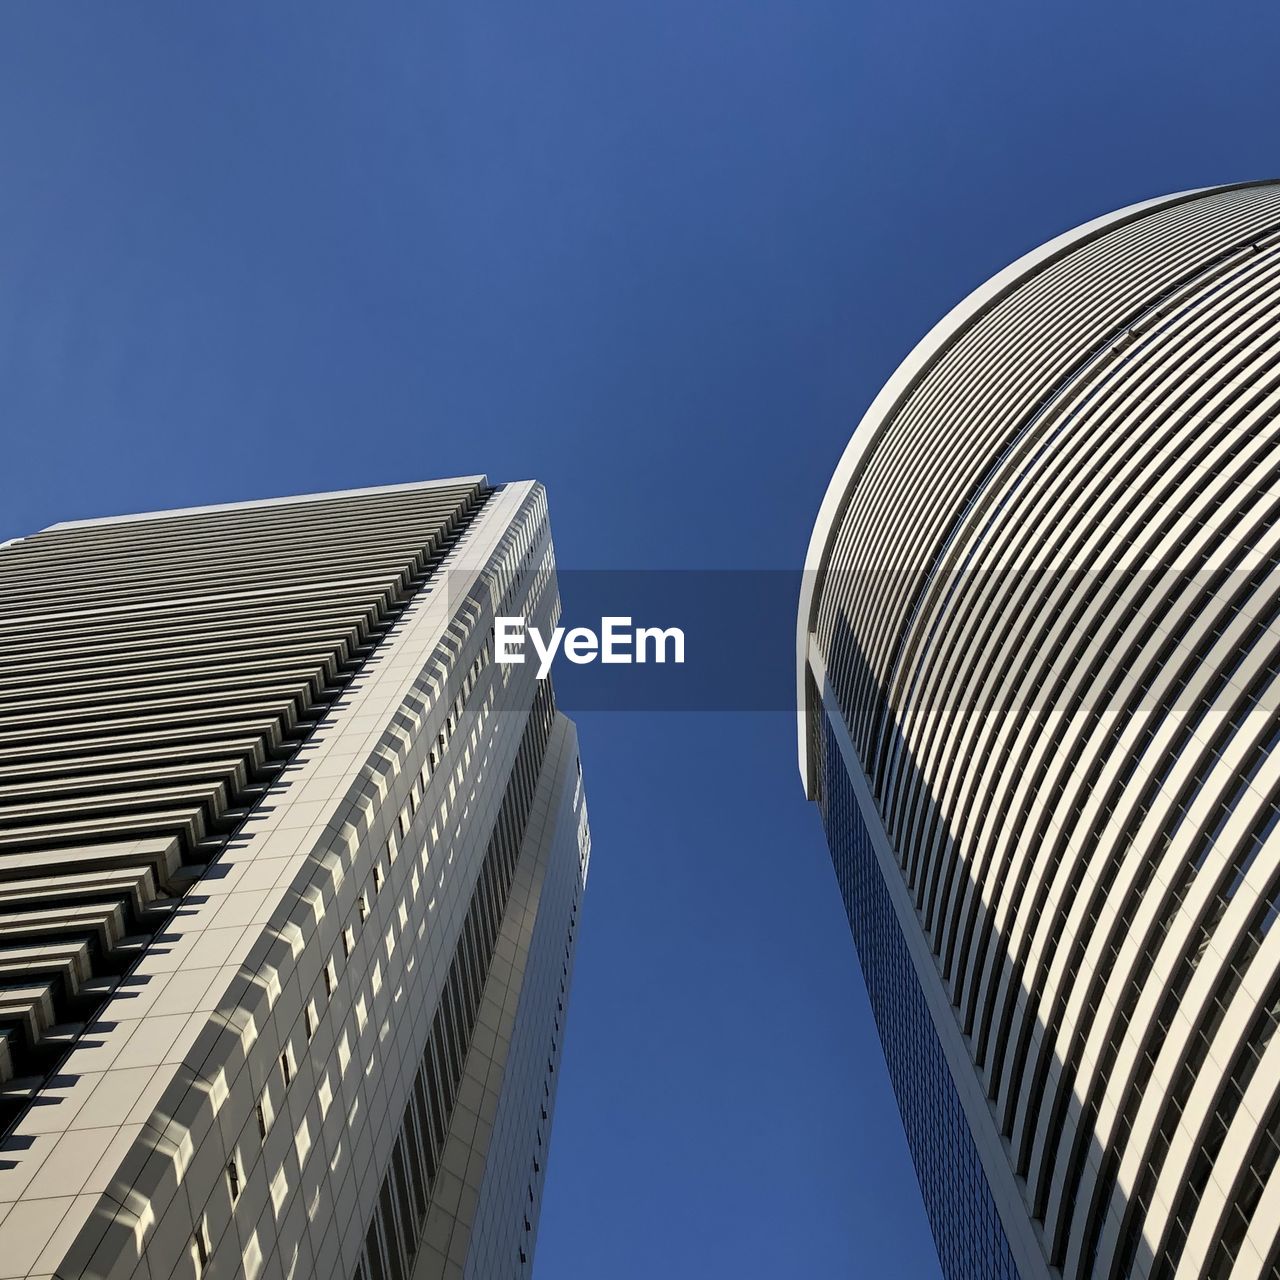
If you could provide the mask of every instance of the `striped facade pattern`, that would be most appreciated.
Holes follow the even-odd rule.
[[[812,612],[800,620],[811,640],[810,733],[824,706],[843,720],[901,876],[967,1053],[1001,1142],[983,1152],[989,1168],[1007,1161],[1041,1246],[1045,1274],[1075,1277],[1280,1276],[1280,1048],[1273,1036],[1280,1004],[1280,832],[1280,186],[1261,184],[1183,196],[1114,219],[1041,259],[958,324],[869,434],[825,540]]]
[[[0,621],[6,640],[0,659],[0,995],[0,1120],[11,1124],[182,897],[371,652],[484,495],[472,483],[137,521],[58,527],[8,545],[0,555]]]
[[[376,646],[483,497],[478,482],[460,485],[209,512],[161,519],[57,527],[12,544],[0,551],[0,621],[6,638],[0,664],[0,1081],[5,1084],[0,1121],[12,1123],[176,906]]]
[[[11,990],[41,985],[46,1019],[10,1018],[10,1108],[0,1172],[0,1276],[277,1277],[455,1280],[477,1273],[472,1228],[482,1225],[486,1274],[528,1277],[549,1132],[546,1106],[563,1037],[565,986],[552,1006],[551,955],[566,984],[585,868],[578,851],[586,819],[574,731],[530,668],[501,668],[491,660],[494,612],[516,612],[549,627],[560,613],[544,492],[535,483],[492,487],[478,478],[59,526],[0,549],[0,577],[23,643],[5,653],[21,711],[0,721],[0,738],[12,743],[12,842],[0,858],[4,918],[29,927],[13,959]],[[492,1157],[512,1165],[499,1193],[489,1189],[493,1126],[503,1103],[519,1112],[521,1139]],[[571,792],[574,812],[560,825],[545,816]],[[564,889],[551,900],[538,891],[551,866]],[[68,980],[61,949],[75,945],[78,966]]]

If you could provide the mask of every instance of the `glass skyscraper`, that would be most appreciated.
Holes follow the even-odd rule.
[[[819,807],[944,1273],[954,1278],[1280,1277],[1280,930],[1274,929],[1280,886],[1280,184],[1260,183],[1180,194],[1108,215],[1046,244],[983,285],[928,334],[889,381],[856,431],[825,497],[811,542],[798,618],[799,749],[803,786]]]
[[[532,668],[493,662],[495,613],[552,625],[560,608],[544,493],[536,483],[498,485],[474,478],[64,524],[0,547],[0,706],[0,1120],[0,1276],[331,1278],[345,1280],[524,1277],[530,1274],[590,838],[575,733]]]

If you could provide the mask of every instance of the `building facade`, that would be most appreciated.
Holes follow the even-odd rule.
[[[1056,239],[986,283],[927,335],[874,401],[839,465],[813,532],[798,615],[800,774],[820,810],[944,1272],[949,1277],[1249,1278],[1280,1276],[1280,930],[1274,929],[1280,881],[1280,184],[1265,183],[1182,194],[1124,210]]]
[[[1,547],[0,822],[0,1096],[5,1132],[0,1168],[0,1277],[331,1277],[335,1280],[489,1280],[530,1275],[590,836],[575,732],[531,667],[493,663],[493,615],[520,614],[549,627],[560,612],[544,492],[533,482],[495,486],[474,478],[61,525]]]

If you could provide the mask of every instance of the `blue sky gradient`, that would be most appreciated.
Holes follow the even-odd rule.
[[[116,4],[6,5],[0,25],[0,540],[66,518],[467,473],[545,481],[563,567],[798,568],[825,483],[863,408],[918,337],[972,286],[1045,238],[1124,203],[1202,184],[1278,175],[1275,6],[777,0],[517,3]],[[800,795],[789,715],[590,713],[580,719],[595,840],[539,1248],[538,1280],[935,1276],[938,1272],[817,820]]]

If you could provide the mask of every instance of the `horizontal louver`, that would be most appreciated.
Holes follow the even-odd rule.
[[[465,481],[55,527],[0,549],[0,936],[0,1122],[11,1123],[189,888],[369,655],[484,499],[482,481]]]

